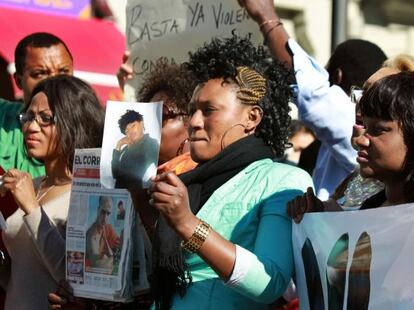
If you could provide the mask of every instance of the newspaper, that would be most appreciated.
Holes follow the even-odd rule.
[[[73,181],[67,225],[66,240],[66,278],[73,288],[74,295],[81,297],[122,302],[126,302],[139,292],[148,288],[148,282],[145,270],[139,270],[145,267],[144,247],[140,246],[140,235],[136,233],[139,220],[132,205],[132,201],[129,192],[125,189],[107,189],[102,187],[100,181],[100,167],[101,149],[76,149],[73,168]],[[138,279],[132,279],[132,274],[137,275]]]

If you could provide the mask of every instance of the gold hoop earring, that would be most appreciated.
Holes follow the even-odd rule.
[[[246,131],[247,129],[248,128],[244,125],[240,123],[236,123],[238,124],[235,124],[229,127],[224,133],[221,140],[221,150],[223,150],[225,148],[224,143],[224,139],[228,132],[232,129],[237,126],[242,126]]]

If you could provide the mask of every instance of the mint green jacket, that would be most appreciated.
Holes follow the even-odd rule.
[[[6,101],[6,100],[0,98],[0,166],[6,171],[11,168],[16,168],[22,171],[29,172],[33,178],[44,175],[45,173],[43,165],[36,161],[28,158],[25,149],[20,124],[18,120],[18,115],[21,111],[23,107],[22,103]]]
[[[193,283],[183,298],[176,296],[173,302],[173,310],[194,309],[200,310],[209,309],[235,309],[239,310],[248,309],[267,309],[267,305],[282,295],[293,275],[294,265],[291,241],[291,220],[287,217],[286,210],[287,202],[306,191],[307,187],[313,187],[311,177],[304,171],[295,167],[273,162],[269,159],[264,159],[251,164],[215,191],[199,212],[197,216],[211,225],[213,229],[226,239],[246,249],[254,254],[254,260],[242,281],[234,286],[228,287],[206,263],[196,254],[187,254],[186,260],[193,278]]]

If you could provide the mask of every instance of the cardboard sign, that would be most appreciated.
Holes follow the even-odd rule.
[[[131,52],[130,63],[133,69],[135,77],[125,88],[125,100],[131,101],[135,100],[136,91],[140,86],[143,74],[151,71],[158,59],[162,58],[171,63],[182,63],[188,59],[188,53],[208,42],[214,37],[231,37],[233,32],[239,35],[251,35],[252,41],[256,43],[263,42],[258,25],[249,17],[247,12],[238,5],[237,1],[211,0],[160,0],[156,1],[142,0],[128,0],[127,7],[127,21],[126,38],[128,48]]]

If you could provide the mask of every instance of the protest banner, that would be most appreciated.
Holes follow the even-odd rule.
[[[125,100],[130,101],[135,100],[135,94],[141,83],[143,75],[152,70],[157,60],[162,59],[169,63],[178,64],[188,60],[188,52],[193,51],[198,47],[202,46],[204,42],[208,42],[214,37],[231,37],[233,32],[240,35],[250,34],[253,42],[261,43],[262,39],[258,26],[248,15],[246,11],[238,5],[237,1],[211,0],[160,0],[156,1],[144,0],[127,0],[127,24],[126,34],[127,46],[131,53],[129,62],[132,66],[135,78],[125,86]]]
[[[295,260],[296,280],[301,310],[314,309],[345,309],[352,310],[373,309],[377,310],[402,309],[414,309],[414,268],[412,264],[412,255],[414,251],[414,206],[410,204],[359,211],[314,213],[306,214],[301,224],[293,224],[293,247]]]

